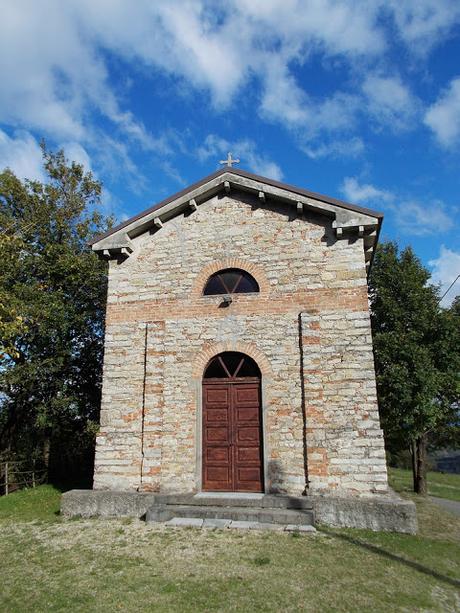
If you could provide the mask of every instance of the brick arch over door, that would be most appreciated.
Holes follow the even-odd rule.
[[[192,373],[192,378],[201,383],[205,368],[212,358],[221,353],[228,352],[237,352],[245,354],[252,358],[257,364],[264,379],[272,379],[272,371],[271,366],[265,355],[255,346],[251,343],[239,342],[233,342],[211,343],[204,346],[200,352],[195,358]]]
[[[210,276],[218,271],[231,268],[244,270],[252,275],[259,285],[259,294],[267,294],[270,290],[270,284],[264,271],[257,265],[249,261],[239,258],[227,258],[214,261],[203,268],[198,274],[193,283],[191,294],[193,298],[202,296],[205,285]]]

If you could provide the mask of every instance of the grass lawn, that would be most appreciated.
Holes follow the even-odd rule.
[[[213,531],[157,527],[130,520],[64,520],[58,515],[59,493],[50,486],[41,487],[0,498],[0,557],[2,569],[0,584],[0,610],[6,612],[105,611],[322,611],[444,611],[460,611],[460,521],[427,501],[417,501],[420,533],[414,536],[355,530],[323,529],[314,536],[267,532]]]
[[[430,495],[451,500],[460,501],[460,475],[435,472],[428,472],[428,492]],[[403,469],[393,468],[389,468],[389,475],[390,485],[396,490],[400,492],[412,492],[412,471]]]

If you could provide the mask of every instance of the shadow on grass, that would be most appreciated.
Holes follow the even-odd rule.
[[[92,489],[92,479],[88,479],[84,477],[78,478],[78,477],[70,480],[68,479],[52,478],[47,482],[62,493],[74,489]]]
[[[79,477],[71,479],[50,479],[49,484],[51,485],[62,494],[68,491],[75,489],[81,489],[88,490],[92,489],[92,480],[84,477]],[[59,517],[61,515],[60,508],[54,512],[54,515]]]
[[[460,580],[449,577],[438,572],[417,562],[410,560],[386,550],[379,546],[369,543],[358,538],[323,527],[317,528],[318,530],[325,534],[342,540],[388,559],[399,563],[454,587],[460,588]]]

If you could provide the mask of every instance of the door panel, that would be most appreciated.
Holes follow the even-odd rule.
[[[234,474],[235,478],[235,490],[240,491],[263,492],[262,434],[260,395],[260,385],[256,383],[240,383],[235,386],[233,395],[234,433],[235,452],[234,456],[235,466]]]
[[[250,423],[259,424],[259,407],[247,407],[243,408],[236,408],[236,417],[238,422],[245,423]]]
[[[246,383],[233,380],[225,382],[203,383],[203,491],[228,491],[263,492],[262,430],[260,398],[260,384],[256,382]]]
[[[250,443],[254,443],[259,446],[259,427],[250,427],[242,425],[240,421],[237,427],[237,432],[236,443],[243,445]]]
[[[205,457],[207,462],[214,462],[222,464],[229,465],[230,464],[229,453],[229,448],[219,447],[208,447],[206,451]]]
[[[246,406],[259,406],[259,400],[258,385],[250,384],[245,384],[236,384],[235,387],[237,405],[243,404]]]
[[[203,489],[213,491],[230,491],[233,486],[231,451],[231,418],[230,414],[231,408],[231,391],[227,383],[222,385],[203,385]]]
[[[209,408],[208,411],[208,420],[214,422],[227,422],[228,420],[228,409],[226,408],[218,408],[220,409],[213,408]]]
[[[228,402],[230,390],[228,389],[228,385],[218,386],[212,386],[205,388],[206,394],[206,401],[208,406],[215,405],[219,406],[220,405],[228,406]]]
[[[240,465],[244,465],[246,463],[257,463],[259,460],[259,451],[258,447],[249,447],[237,446],[237,461]]]
[[[238,478],[241,483],[250,484],[255,483],[253,482],[258,482],[259,478],[259,471],[258,467],[251,468],[249,467],[239,467],[238,470]]]
[[[229,481],[230,476],[229,473],[229,467],[220,466],[220,467],[212,466],[208,467],[207,476],[210,482],[214,483],[218,483],[225,482]]]

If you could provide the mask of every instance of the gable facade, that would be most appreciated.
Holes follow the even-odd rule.
[[[221,482],[227,460],[235,474],[231,489],[259,488],[265,492],[299,495],[306,492],[367,495],[387,492],[385,454],[378,414],[366,278],[382,217],[378,214],[304,192],[231,169],[219,172],[97,240],[92,248],[109,259],[109,272],[101,424],[97,442],[94,489],[163,492],[199,492]],[[216,356],[230,352],[249,356],[257,365],[259,374],[244,381],[203,380],[208,365]],[[259,292],[210,295],[203,295],[209,276],[226,268],[246,271],[257,281]],[[220,427],[218,421],[231,411],[243,415]],[[209,453],[210,440],[221,435],[225,438]],[[260,454],[260,480],[256,473],[256,455]]]

